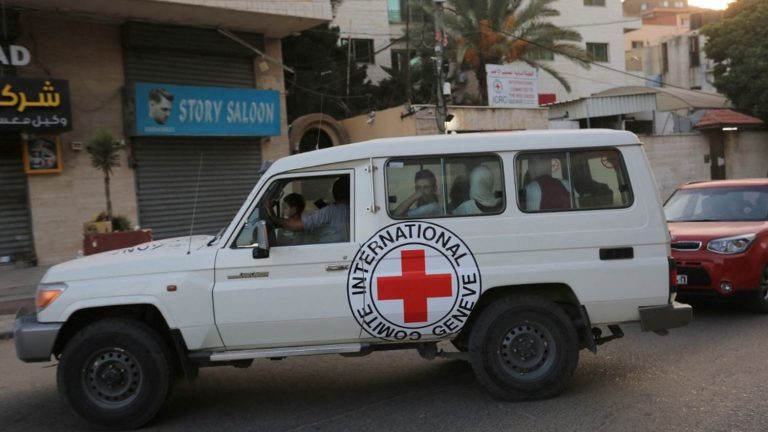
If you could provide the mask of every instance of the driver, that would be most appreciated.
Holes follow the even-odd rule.
[[[334,202],[310,214],[305,214],[298,218],[281,218],[276,216],[271,208],[267,208],[267,214],[270,220],[275,226],[295,232],[307,232],[317,237],[319,243],[349,242],[350,218],[349,200],[350,196],[350,184],[348,175],[337,179],[333,184],[332,191]]]

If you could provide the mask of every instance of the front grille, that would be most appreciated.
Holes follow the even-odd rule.
[[[700,267],[677,267],[677,273],[687,275],[688,280],[686,281],[688,282],[686,286],[710,286],[711,280],[706,270]]]
[[[698,251],[701,247],[702,243],[698,241],[680,241],[676,242],[671,242],[671,250],[682,251]]]

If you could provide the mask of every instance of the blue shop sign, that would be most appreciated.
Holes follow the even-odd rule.
[[[224,88],[145,83],[136,83],[134,88],[136,124],[136,134],[142,136],[280,136],[280,106],[278,91],[243,88]]]

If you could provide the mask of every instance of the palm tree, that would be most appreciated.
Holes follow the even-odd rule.
[[[111,133],[104,129],[100,129],[92,136],[87,145],[86,149],[90,156],[93,167],[102,171],[104,175],[104,183],[106,199],[108,220],[112,221],[113,217],[110,188],[110,177],[113,168],[119,166],[119,155],[118,151],[121,146],[116,143]]]
[[[451,0],[444,19],[446,31],[451,39],[456,62],[464,68],[473,70],[478,80],[484,104],[488,101],[485,64],[500,64],[522,61],[533,67],[540,68],[556,79],[569,93],[571,88],[567,80],[548,63],[540,61],[544,54],[552,53],[562,55],[589,70],[589,59],[585,50],[578,45],[570,42],[578,42],[582,40],[581,35],[576,31],[559,27],[545,20],[545,18],[559,16],[560,12],[549,6],[557,0]]]

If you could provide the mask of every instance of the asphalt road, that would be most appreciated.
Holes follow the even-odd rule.
[[[571,431],[768,431],[768,316],[756,315],[734,307],[697,305],[692,324],[665,337],[640,332],[637,325],[624,325],[626,337],[599,347],[598,356],[582,350],[579,366],[567,390],[555,399],[521,403],[502,403],[488,397],[475,381],[470,367],[465,362],[444,360],[425,361],[412,351],[375,353],[358,359],[330,356],[286,359],[282,361],[257,360],[250,369],[218,368],[202,369],[200,378],[192,385],[178,383],[169,404],[145,430],[172,431],[226,430],[233,431]],[[82,430],[82,426],[70,413],[56,393],[54,364],[24,364],[16,359],[12,341],[0,341],[0,431],[57,431]]]

